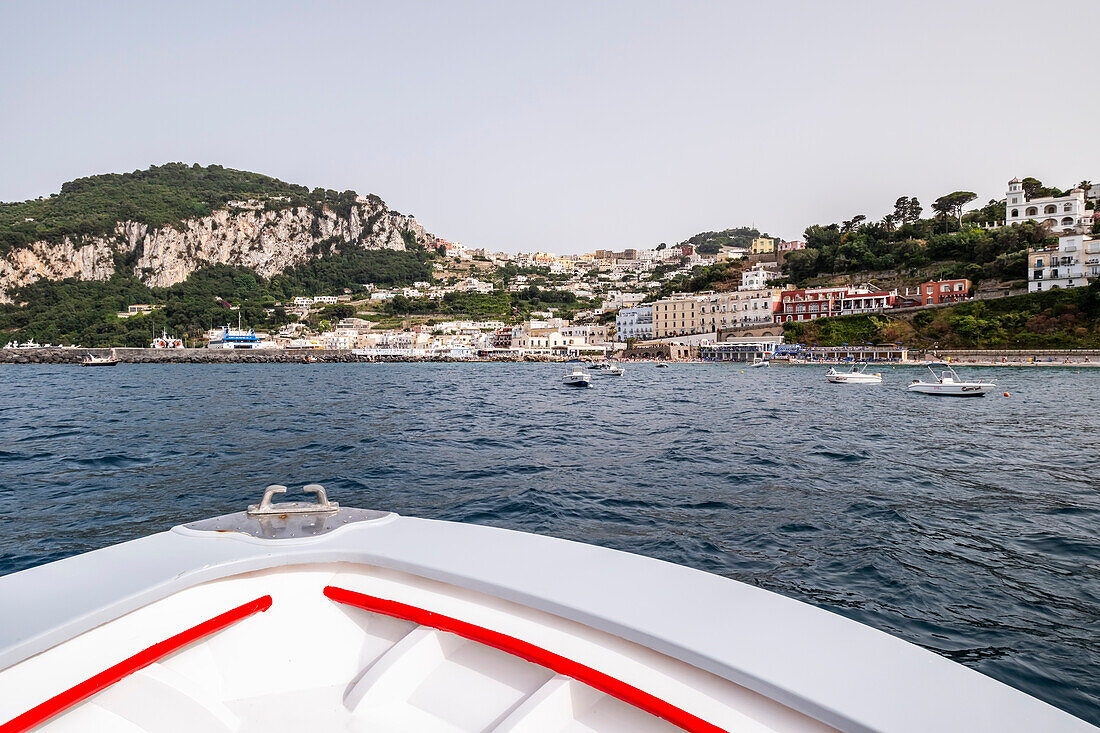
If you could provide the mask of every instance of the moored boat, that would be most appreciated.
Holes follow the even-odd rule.
[[[842,371],[838,370],[834,367],[830,367],[825,376],[828,382],[838,384],[881,384],[882,380],[881,374],[877,373],[869,373],[865,370],[870,366],[864,362],[859,362],[852,365],[848,371]]]
[[[471,731],[941,731],[1097,731],[1086,722],[957,663],[855,621],[738,581],[624,552],[498,528],[404,517],[383,511],[346,508],[328,500],[321,486],[309,485],[318,502],[272,502],[286,487],[273,486],[248,510],[200,521],[0,578],[0,719],[1,731],[198,731],[282,733],[303,730]]]
[[[932,381],[914,380],[906,387],[907,391],[943,396],[982,396],[998,388],[994,381],[963,381],[949,364],[943,363],[934,363],[927,365],[933,377]],[[933,367],[937,367],[943,369],[938,375]]]
[[[80,365],[84,367],[91,367],[114,366],[118,364],[118,360],[114,355],[113,349],[109,356],[101,357],[90,353],[86,355]]]
[[[184,344],[182,340],[173,336],[168,335],[164,329],[159,337],[154,338],[150,344],[150,348],[157,349],[184,349]]]
[[[609,376],[624,376],[625,370],[619,363],[609,360],[604,361],[598,362],[591,365],[591,369],[596,375]]]
[[[563,384],[567,386],[580,387],[586,387],[590,386],[591,378],[591,374],[586,371],[582,362],[572,362],[572,368],[563,376]]]

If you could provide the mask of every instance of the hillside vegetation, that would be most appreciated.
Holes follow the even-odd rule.
[[[371,250],[349,244],[337,249],[330,242],[320,258],[305,262],[267,280],[250,269],[217,264],[194,272],[183,282],[167,288],[150,288],[121,268],[108,281],[40,280],[14,292],[14,304],[0,305],[0,344],[31,339],[41,343],[65,343],[86,346],[147,346],[152,334],[164,329],[180,338],[198,339],[207,329],[237,321],[234,309],[239,306],[244,323],[259,330],[278,327],[296,319],[274,305],[298,295],[335,294],[344,290],[363,291],[362,284],[403,285],[430,278],[433,253],[421,246],[407,251]],[[120,319],[115,314],[132,304],[165,305],[151,314]]]
[[[692,245],[700,255],[715,255],[724,247],[735,247],[748,249],[753,239],[767,236],[755,228],[741,227],[716,232],[712,231],[703,232],[695,235],[680,243],[682,245]]]
[[[956,191],[940,197],[931,204],[932,217],[923,219],[924,207],[917,199],[904,196],[897,198],[893,210],[875,221],[860,213],[843,222],[809,226],[805,232],[806,249],[788,254],[785,265],[793,281],[800,282],[829,274],[855,274],[882,270],[912,271],[936,264],[941,278],[965,277],[974,281],[991,279],[1001,281],[1026,279],[1026,253],[1029,248],[1054,243],[1047,230],[1031,222],[990,230],[978,225],[1005,221],[1006,211],[1004,200],[992,200],[982,207],[968,211],[963,209],[978,197],[969,191]],[[1065,191],[1044,185],[1035,178],[1027,177],[1021,182],[1028,198],[1065,195]],[[1091,183],[1083,181],[1078,186],[1087,187]]]
[[[1089,287],[1047,291],[991,300],[973,300],[946,307],[893,315],[855,315],[784,324],[787,342],[837,347],[843,344],[886,343],[900,342],[911,348],[1037,349],[1044,348],[1100,348],[1100,282],[1093,282]]]
[[[265,201],[267,209],[325,205],[338,213],[349,211],[357,195],[352,191],[313,190],[260,174],[230,169],[217,165],[205,166],[169,163],[130,173],[96,175],[64,183],[59,193],[35,200],[13,203],[0,203],[0,255],[38,240],[57,242],[64,238],[110,234],[119,221],[135,221],[154,227],[175,225],[189,218],[209,215],[215,208],[224,208],[228,201],[254,199]]]

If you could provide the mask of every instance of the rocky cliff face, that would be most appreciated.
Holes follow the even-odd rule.
[[[313,245],[333,238],[346,243],[357,243],[372,249],[405,249],[404,232],[411,234],[419,244],[433,246],[435,239],[414,218],[395,213],[379,203],[363,203],[353,206],[348,217],[340,216],[326,208],[318,215],[304,207],[276,211],[218,210],[208,217],[190,219],[177,226],[150,230],[146,225],[130,221],[118,223],[112,236],[64,240],[60,243],[39,241],[0,258],[0,302],[11,302],[10,291],[42,278],[57,280],[72,277],[89,280],[107,280],[115,271],[116,255],[124,255],[125,261],[133,262],[133,274],[150,286],[167,286],[183,281],[195,270],[214,263],[250,267],[266,278],[313,257]]]

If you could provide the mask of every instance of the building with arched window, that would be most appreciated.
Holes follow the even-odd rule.
[[[1009,182],[1006,197],[1006,225],[1028,221],[1036,221],[1058,231],[1072,231],[1082,226],[1091,226],[1091,213],[1085,209],[1086,191],[1076,188],[1063,197],[1039,197],[1028,199],[1020,181],[1015,178]]]

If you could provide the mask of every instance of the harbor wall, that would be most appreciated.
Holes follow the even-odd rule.
[[[1100,363],[1100,349],[1079,349],[997,350],[987,350],[937,349],[926,352],[924,356],[928,359],[936,358],[962,362],[972,361],[977,362],[997,362],[1006,361],[1010,363],[1028,362],[1030,360],[1037,362],[1051,360],[1055,362],[1081,362]]]
[[[470,361],[450,357],[360,356],[349,350],[322,350],[244,349],[237,350],[219,349],[80,348],[6,348],[0,350],[0,363],[13,364],[80,364],[88,353],[103,357],[113,355],[122,363],[156,364],[161,363],[244,364],[279,363],[304,363],[310,356],[319,363],[417,362],[447,362]],[[494,357],[490,361],[516,361],[516,358]],[[529,358],[524,360],[542,360]]]

